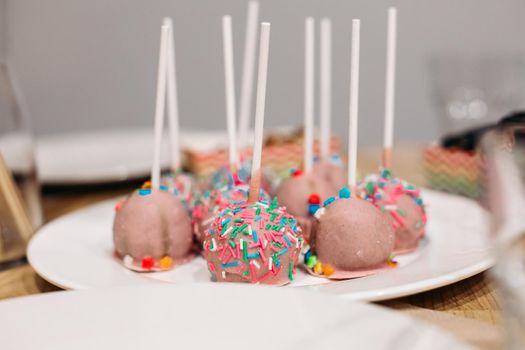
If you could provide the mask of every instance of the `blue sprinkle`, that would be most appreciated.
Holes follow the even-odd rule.
[[[250,259],[256,259],[260,257],[260,253],[258,252],[251,254],[247,254],[247,258]]]
[[[281,263],[280,260],[276,259],[274,259],[274,263],[276,267],[276,268],[280,268]]]
[[[279,256],[285,254],[288,250],[288,248],[285,248],[280,251],[276,253],[276,256]]]
[[[241,262],[237,260],[238,261],[229,262],[231,263],[222,264],[220,265],[224,268],[231,267],[235,267],[240,265],[241,263]]]
[[[159,186],[160,190],[164,191],[168,191],[168,186],[165,185],[161,185]]]
[[[333,202],[334,202],[336,198],[332,196],[333,197],[330,197],[324,201],[323,206],[327,206],[329,205]]]
[[[287,236],[283,236],[283,238],[289,246],[293,246],[292,245],[290,241]]]
[[[212,235],[216,233],[216,230],[211,228],[209,228],[208,231],[209,234]]]
[[[420,198],[416,198],[415,201],[416,204],[420,206],[424,205],[423,204],[423,200]]]
[[[309,204],[308,207],[308,214],[310,215],[314,215],[316,212],[320,207],[320,205],[318,204]]]
[[[224,226],[231,222],[231,218],[230,218],[223,220],[223,222],[221,224],[221,226]]]
[[[312,255],[311,250],[309,250],[305,253],[304,258],[304,263],[306,264],[309,257]]]
[[[151,194],[151,189],[139,189],[138,194],[141,196],[147,196]]]
[[[350,198],[351,196],[351,191],[347,187],[343,187],[339,192],[339,197],[342,198]]]
[[[252,233],[253,239],[255,243],[258,243],[258,237],[255,229],[252,229]]]

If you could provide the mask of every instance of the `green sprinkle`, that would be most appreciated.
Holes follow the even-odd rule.
[[[231,247],[235,249],[236,245],[234,241],[230,239],[228,242]]]
[[[237,227],[235,227],[232,232],[231,237],[231,239],[235,239],[235,238],[239,232],[239,228]]]
[[[237,223],[242,223],[245,221],[242,219],[234,219],[234,222]]]
[[[265,227],[266,230],[269,230],[271,228],[271,224],[268,223]]]
[[[406,212],[400,208],[398,208],[400,207],[396,208],[397,213],[401,216],[404,217],[406,217]]]
[[[368,194],[372,194],[374,190],[374,186],[373,182],[369,181],[366,185],[366,189]]]
[[[276,242],[272,242],[272,245],[277,246],[275,247],[282,248],[283,247],[280,243]]]
[[[415,229],[420,229],[422,225],[422,223],[423,222],[419,221],[415,223]]]
[[[245,271],[242,273],[244,276],[248,276],[249,275],[249,271]]]
[[[317,259],[315,255],[312,255],[308,257],[307,262],[306,264],[308,268],[313,268],[317,262]]]
[[[243,241],[243,258],[244,262],[248,262],[248,257],[247,246],[247,242],[245,241]]]
[[[290,259],[288,266],[289,264],[288,268],[289,266],[288,277],[291,282],[293,279],[293,265],[291,260]]]
[[[221,230],[220,234],[222,237],[225,233],[228,227],[226,224]]]
[[[270,209],[275,209],[279,207],[279,205],[277,201],[277,199],[278,198],[274,197],[270,205]]]
[[[248,228],[248,224],[244,223],[246,224],[243,224],[243,225],[239,227],[239,230],[241,233],[248,234],[247,230]]]
[[[259,206],[256,210],[255,214],[258,216],[259,214],[260,216],[261,209]]]

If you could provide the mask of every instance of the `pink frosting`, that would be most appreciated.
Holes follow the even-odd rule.
[[[357,277],[374,273],[387,267],[388,260],[394,248],[394,234],[392,226],[385,216],[375,207],[365,200],[350,198],[342,198],[336,200],[323,209],[316,222],[316,228],[311,240],[312,250],[322,264],[329,264],[335,271],[329,278],[335,279]]]
[[[302,234],[296,225],[295,219],[286,212],[284,208],[279,208],[276,202],[270,204],[258,202],[253,204],[243,204],[239,206],[230,205],[216,217],[206,234],[203,247],[209,270],[214,280],[221,282],[232,282],[255,283],[278,285],[288,284],[293,278],[299,254],[303,244]]]
[[[120,258],[130,257],[134,261],[140,261],[147,257],[153,258],[156,262],[166,256],[171,257],[174,261],[188,258],[192,245],[191,221],[184,207],[174,195],[164,191],[158,190],[142,196],[138,191],[133,192],[117,209],[113,226],[113,235],[115,251]]]

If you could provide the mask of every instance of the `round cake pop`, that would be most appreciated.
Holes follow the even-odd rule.
[[[272,203],[258,202],[252,204],[230,205],[217,216],[206,233],[204,243],[204,256],[213,279],[220,282],[240,282],[282,285],[289,283],[293,278],[298,257],[303,244],[303,238],[294,218],[274,200]]]
[[[248,184],[250,180],[251,161],[245,160],[241,162],[235,174],[232,173],[229,165],[225,165],[216,170],[212,175],[210,179],[209,188],[214,189],[223,189],[226,187],[231,188],[234,186],[244,184]],[[269,168],[264,168],[262,174],[262,181],[261,186],[268,194],[273,195],[275,191],[275,184],[279,177]]]
[[[125,267],[137,271],[156,271],[169,270],[174,266],[182,263],[191,258],[192,236],[190,219],[185,209],[178,199],[166,190],[165,186],[158,190],[140,189],[134,192],[124,201],[117,204],[113,228],[113,237],[116,256],[122,261]]]
[[[420,239],[424,237],[427,218],[422,197],[418,188],[411,184],[401,179],[393,177],[388,169],[382,169],[378,175],[368,175],[360,185],[363,197],[371,202],[383,212],[387,212],[396,236],[394,252],[397,254],[409,253],[417,249]]]
[[[249,192],[249,185],[240,185],[230,188],[226,187],[222,189],[216,189],[204,192],[197,201],[192,211],[192,223],[193,231],[198,241],[201,243],[203,242],[205,233],[208,229],[217,214],[218,214],[228,206],[231,205],[239,205],[247,201]],[[265,191],[261,190],[259,200],[263,202],[270,202],[271,198]]]
[[[191,213],[195,203],[196,198],[198,195],[197,187],[192,176],[184,173],[176,173],[172,172],[165,175],[161,178],[161,184],[167,187],[168,191],[174,194],[181,202],[189,213]]]
[[[344,279],[365,276],[390,267],[392,265],[391,256],[394,246],[394,235],[392,227],[388,220],[374,205],[360,198],[352,198],[349,188],[342,188],[338,198],[332,197],[324,203],[323,208],[319,209],[316,214],[315,230],[310,240],[311,248],[304,256],[305,264],[311,273],[333,279]]]

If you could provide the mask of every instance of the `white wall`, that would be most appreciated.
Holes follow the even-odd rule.
[[[236,82],[239,87],[244,37],[245,1],[237,0],[89,0],[7,0],[9,31],[8,55],[22,87],[38,133],[50,133],[84,129],[117,128],[152,124],[160,21],[164,15],[174,17],[180,94],[181,122],[183,127],[216,129],[223,128],[225,124],[220,16],[227,13],[233,15],[235,40]],[[525,29],[523,0],[412,0],[393,1],[379,0],[261,0],[261,19],[272,21],[272,30],[267,108],[267,125],[294,124],[302,122],[303,22],[305,15],[330,16],[334,24],[334,130],[345,136],[348,104],[350,18],[362,18],[360,143],[369,145],[380,142],[382,131],[386,8],[394,3],[399,8],[399,28],[396,139],[427,140],[435,138],[439,134],[438,122],[433,106],[427,60],[436,53],[525,55],[525,45],[522,39]]]

